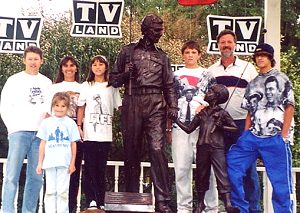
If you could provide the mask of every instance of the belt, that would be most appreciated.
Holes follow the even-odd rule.
[[[131,93],[133,95],[137,95],[152,94],[162,94],[162,90],[159,88],[132,88]],[[125,94],[128,95],[129,93],[128,88],[125,89]]]

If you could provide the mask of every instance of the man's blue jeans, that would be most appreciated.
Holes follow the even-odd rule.
[[[258,174],[256,170],[256,160],[246,172],[246,176],[244,178],[244,184],[245,198],[249,203],[249,213],[260,213],[262,212],[260,204],[260,200],[261,194],[259,180]],[[242,134],[244,130],[245,124],[245,120],[234,120],[236,124],[238,127],[239,131],[235,133],[226,132],[225,135],[224,140],[226,147],[226,152],[227,152],[231,145],[236,143],[238,139]]]
[[[9,147],[7,161],[6,173],[4,178],[4,182],[2,190],[2,206],[3,213],[12,213],[16,212],[14,205],[14,201],[19,181],[21,171],[24,159],[27,157],[28,162],[26,172],[26,179],[23,197],[22,213],[35,213],[39,196],[39,193],[43,182],[42,175],[38,175],[36,172],[37,162],[38,164],[38,158],[40,139],[36,137],[36,131],[20,131],[12,133],[8,137]]]

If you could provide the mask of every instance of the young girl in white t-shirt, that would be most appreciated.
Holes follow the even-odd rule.
[[[84,151],[85,167],[83,175],[84,189],[86,200],[87,209],[104,209],[105,187],[105,171],[108,158],[108,154],[111,147],[112,137],[112,118],[114,113],[114,109],[118,109],[121,104],[121,98],[118,89],[108,86],[108,62],[104,56],[97,55],[91,59],[89,69],[87,80],[82,85],[82,89],[79,97],[78,104],[77,124],[81,137],[84,142]]]
[[[46,191],[44,200],[46,213],[49,212],[69,212],[68,201],[70,176],[75,170],[76,146],[75,142],[80,140],[80,137],[78,129],[74,120],[67,115],[67,113],[70,107],[70,97],[67,93],[59,92],[53,96],[51,107],[53,115],[43,120],[37,134],[41,141],[39,149],[39,159],[36,171],[38,174],[42,174],[43,170],[45,170],[46,182]]]

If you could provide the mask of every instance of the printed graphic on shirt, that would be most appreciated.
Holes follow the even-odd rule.
[[[247,89],[243,100],[242,107],[246,109],[250,112],[252,122],[252,126],[250,130],[257,136],[272,136],[280,133],[283,125],[284,111],[286,105],[290,104],[294,105],[294,97],[293,93],[292,84],[284,74],[276,70],[271,70],[268,74],[264,75],[260,75],[253,80],[249,85]],[[293,127],[290,130],[292,133]]]
[[[196,102],[193,98],[196,93],[196,89],[193,87],[186,87],[183,91],[183,97],[179,98],[178,102],[179,110],[179,118],[182,122],[189,123],[191,122],[193,117],[194,117],[194,113],[196,109],[199,105],[199,102]]]
[[[31,89],[30,87],[29,102],[32,104],[40,104],[44,103],[45,99],[44,101],[44,94],[43,96],[42,91],[40,87],[32,87]]]
[[[77,115],[76,116],[77,111],[77,107],[78,103],[79,93],[71,91],[67,91],[66,93],[70,96],[70,108],[67,114],[70,117],[74,119],[76,119]]]
[[[180,121],[188,123],[191,122],[195,114],[197,107],[204,102],[204,95],[208,89],[209,86],[214,82],[211,75],[204,69],[199,67],[198,69],[191,69],[183,68],[179,70],[174,73],[178,98],[179,116]],[[176,127],[176,125],[173,126]]]
[[[89,122],[93,124],[94,130],[95,133],[97,129],[97,125],[105,125],[103,124],[111,125],[112,123],[112,117],[113,116],[109,115],[109,110],[105,103],[102,101],[100,93],[93,96],[94,104],[94,109],[93,113],[90,113]]]
[[[198,75],[193,75],[191,72],[190,76],[188,73],[180,75],[180,71],[182,70],[180,70],[174,73],[175,77],[176,88],[177,90],[178,98],[184,97],[185,95],[185,91],[189,89],[193,89],[194,91],[194,96],[205,94],[209,85],[213,83],[211,78],[212,78],[206,70],[199,70]],[[186,72],[190,72],[187,69]]]
[[[69,147],[70,144],[69,143],[70,139],[67,131],[66,128],[65,128],[61,126],[57,126],[55,130],[53,132],[52,131],[48,137],[48,142],[47,144],[48,148],[63,147]]]
[[[184,96],[184,92],[182,92],[188,88],[192,88],[190,89],[196,90],[196,87],[199,80],[199,77],[186,75],[176,75],[176,72],[175,75],[175,80],[176,86],[178,97],[179,98],[183,97]]]
[[[72,156],[71,157],[72,150],[71,148],[72,142],[79,141],[80,139],[78,128],[73,120],[67,116],[59,118],[52,116],[43,120],[37,133],[37,137],[41,139],[46,141],[45,150],[45,157],[43,163],[43,169],[51,168],[56,167],[69,167]]]

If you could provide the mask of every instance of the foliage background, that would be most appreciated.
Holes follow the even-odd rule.
[[[125,2],[125,8],[122,21],[122,28],[123,38],[119,39],[97,38],[87,38],[71,37],[69,33],[71,25],[71,12],[63,14],[53,14],[49,15],[44,12],[43,8],[27,11],[23,11],[24,15],[34,15],[41,14],[45,18],[40,41],[40,45],[44,52],[44,64],[40,71],[51,79],[55,78],[61,58],[67,55],[72,55],[78,60],[80,68],[82,81],[84,81],[87,74],[89,61],[94,55],[99,54],[106,55],[112,67],[117,53],[121,46],[131,41],[135,41],[140,38],[140,24],[141,20],[146,14],[153,13],[157,14],[163,18],[165,22],[165,33],[158,45],[167,52],[173,63],[183,63],[181,56],[180,49],[184,41],[191,39],[198,41],[204,50],[200,62],[200,66],[207,67],[213,63],[219,56],[206,54],[206,47],[208,41],[206,23],[206,16],[210,14],[216,15],[233,16],[264,16],[264,1],[258,0],[222,0],[217,3],[212,5],[187,7],[181,6],[175,0],[131,0]],[[293,83],[296,102],[296,108],[295,119],[296,125],[294,138],[296,144],[292,147],[293,157],[293,166],[300,166],[300,130],[299,125],[300,113],[299,109],[300,79],[299,70],[300,66],[300,29],[299,24],[300,4],[300,0],[286,0],[281,2],[282,11],[281,18],[281,70],[287,74]],[[0,54],[0,92],[8,77],[17,72],[23,70],[22,59],[22,55],[8,54]],[[119,124],[119,115],[117,111],[115,118],[113,148],[110,156],[110,160],[123,160],[122,141]],[[7,151],[7,130],[0,119],[0,157],[6,157]],[[170,147],[167,147],[169,161],[171,162]],[[260,40],[263,41],[263,33]],[[246,57],[247,60],[252,60]],[[132,21],[130,25],[130,18]]]

